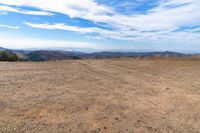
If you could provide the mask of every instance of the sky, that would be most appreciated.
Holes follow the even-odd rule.
[[[200,52],[200,0],[0,0],[0,46],[2,47],[18,49],[37,48],[75,48],[84,49],[124,51],[173,51],[196,52]]]

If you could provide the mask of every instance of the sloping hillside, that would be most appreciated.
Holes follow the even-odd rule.
[[[17,54],[18,57],[20,61],[40,61],[59,60],[80,59],[98,59],[117,58],[169,58],[173,57],[178,58],[192,58],[199,59],[200,57],[200,55],[198,54],[185,54],[174,52],[167,51],[165,52],[108,52],[102,52],[86,53],[70,51],[62,51],[44,50],[31,51],[17,50],[11,50],[3,48],[0,48],[0,51],[9,51],[9,52]]]
[[[114,58],[129,57],[186,57],[187,55],[179,53],[166,51],[167,52],[145,52],[147,53],[143,52],[145,53],[139,52],[141,53],[137,52],[101,52],[88,54],[83,57],[88,58]]]
[[[79,59],[79,57],[74,55],[74,54],[69,52],[53,51],[48,51],[43,50],[39,51],[34,51],[27,54],[28,60],[33,61],[42,61],[55,60],[59,60],[74,59]]]
[[[0,51],[8,50],[6,48],[0,47]]]

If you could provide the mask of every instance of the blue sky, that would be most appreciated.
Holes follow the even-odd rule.
[[[25,48],[39,48],[62,47],[87,48],[91,49],[102,50],[131,51],[164,51],[168,50],[173,51],[195,52],[200,51],[200,0],[108,0],[29,0],[0,0],[0,46],[10,48],[20,49]]]

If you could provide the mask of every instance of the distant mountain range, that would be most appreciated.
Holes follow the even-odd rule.
[[[16,50],[8,49],[0,47],[0,51],[8,51],[16,54],[18,57],[20,61],[40,61],[59,60],[80,59],[97,59],[116,58],[167,58],[171,57],[178,58],[199,58],[200,60],[200,54],[185,54],[174,52],[164,51],[166,52],[99,52],[87,53],[71,51],[50,50]]]
[[[0,46],[0,51],[7,50],[5,48],[1,47]]]

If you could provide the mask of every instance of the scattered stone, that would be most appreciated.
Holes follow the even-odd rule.
[[[88,110],[90,108],[87,106],[85,106],[85,109]]]
[[[119,120],[119,118],[117,117],[115,117],[115,120]]]

